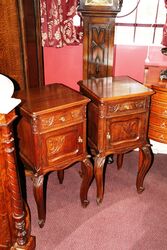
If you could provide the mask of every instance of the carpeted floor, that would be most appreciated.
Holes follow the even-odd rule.
[[[31,211],[32,223],[32,234],[36,236],[37,250],[131,250],[167,250],[167,163],[167,155],[161,154],[155,154],[152,167],[146,176],[144,184],[145,190],[142,194],[138,194],[135,187],[137,168],[138,156],[138,152],[132,152],[125,155],[124,163],[122,169],[118,170],[115,163],[108,165],[106,171],[105,190],[105,194],[103,202],[99,207],[96,203],[96,188],[94,180],[89,191],[89,195],[90,205],[85,209],[80,206],[79,192],[81,179],[78,173],[81,164],[77,164],[65,171],[65,178],[62,185],[59,184],[56,172],[49,174],[47,189],[47,216],[45,224],[43,228],[39,228],[37,221],[37,212],[32,190],[32,183],[29,177],[27,177],[27,191],[28,203]]]

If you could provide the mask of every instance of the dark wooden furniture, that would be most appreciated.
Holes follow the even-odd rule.
[[[94,170],[97,186],[97,202],[100,203],[103,198],[103,167],[107,156],[111,154],[118,154],[117,164],[119,169],[122,165],[123,161],[123,154],[138,147],[139,149],[139,164],[136,184],[137,190],[139,193],[144,190],[143,185],[144,178],[151,164],[152,158],[152,154],[150,145],[147,139],[148,120],[150,97],[153,93],[153,91],[134,80],[126,76],[124,77],[111,77],[85,80],[78,83],[79,84],[81,93],[91,99],[91,101],[88,105],[88,144],[94,157]]]
[[[26,205],[23,200],[21,192],[17,166],[16,165],[15,151],[14,140],[12,133],[12,123],[16,117],[14,110],[7,114],[0,114],[0,249],[9,249],[18,250],[22,249],[31,250],[35,249],[35,237],[30,235],[30,223],[29,212]]]
[[[1,0],[0,3],[1,14],[0,37],[1,42],[0,43],[0,72],[6,75],[11,78],[17,83],[19,88],[23,89],[43,85],[44,83],[43,62],[42,47],[40,25],[40,0]]]
[[[81,0],[80,3],[79,10],[82,15],[84,32],[83,43],[83,79],[88,79],[94,77],[98,78],[100,77],[104,77],[113,75],[113,56],[114,40],[115,22],[115,18],[118,13],[121,9],[122,4],[123,0],[114,0],[112,1],[108,0],[104,1],[94,0]]]
[[[162,143],[167,143],[167,80],[160,80],[160,71],[166,69],[166,67],[164,66],[156,66],[152,65],[146,67],[146,70],[145,85],[153,89],[155,93],[151,98],[150,114],[149,127],[149,138]]]
[[[43,186],[44,176],[49,172],[57,170],[60,182],[63,182],[63,169],[78,161],[82,161],[82,172],[83,178],[80,191],[81,202],[84,207],[88,205],[87,194],[89,186],[93,173],[93,168],[87,156],[86,147],[86,106],[89,100],[89,99],[83,96],[79,93],[61,84],[51,84],[39,89],[35,88],[27,91],[27,92],[22,91],[16,96],[22,99],[23,104],[20,109],[22,118],[18,126],[18,133],[20,140],[20,154],[21,158],[31,169],[33,178],[34,194],[38,210],[39,224],[41,228],[44,224],[46,216],[43,193]]]

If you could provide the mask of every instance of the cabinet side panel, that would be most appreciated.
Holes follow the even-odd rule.
[[[31,125],[27,119],[23,118],[22,118],[18,126],[18,130],[19,144],[20,154],[24,161],[25,158],[27,163],[28,161],[30,165],[30,166],[34,166],[35,162],[34,151],[34,135],[32,134],[32,130]]]

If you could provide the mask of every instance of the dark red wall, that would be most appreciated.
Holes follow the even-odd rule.
[[[44,48],[44,60],[45,76],[45,80],[46,84],[48,84],[56,82],[60,82],[65,84],[77,90],[79,90],[77,82],[82,79],[82,45],[77,46],[66,46],[62,48]],[[115,65],[114,74],[117,75],[128,75],[141,82],[143,82],[144,78],[144,70],[145,60],[147,55],[148,47],[144,46],[116,45],[114,54],[114,67]],[[163,56],[160,51],[160,47],[149,47],[149,55],[150,63],[156,65],[167,65],[167,57]]]

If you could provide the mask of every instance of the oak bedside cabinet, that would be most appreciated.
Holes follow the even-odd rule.
[[[152,159],[152,153],[150,145],[147,139],[149,113],[150,97],[153,93],[153,91],[136,81],[126,76],[121,76],[119,77],[112,77],[96,78],[80,81],[79,84],[81,93],[92,100],[88,105],[88,145],[94,158],[94,171],[97,187],[97,203],[101,202],[103,198],[103,169],[106,158],[109,154],[114,154],[118,155],[117,164],[119,169],[122,166],[124,153],[128,152],[139,147],[139,157],[138,170],[136,182],[137,191],[140,193],[144,190],[143,185],[144,178],[151,165]]]
[[[46,217],[45,204],[43,194],[43,188],[44,176],[48,173],[56,170],[58,173],[59,181],[63,182],[63,170],[76,162],[81,161],[82,177],[82,182],[80,192],[80,196],[81,202],[84,207],[88,205],[87,194],[93,173],[93,169],[86,150],[86,106],[89,101],[89,99],[83,96],[78,92],[62,84],[55,83],[39,88],[33,88],[26,91],[17,92],[17,96],[22,99],[22,103],[20,110],[21,119],[18,125],[18,131],[20,154],[22,161],[31,169],[33,182],[33,189],[38,211],[39,226],[43,227]]]

